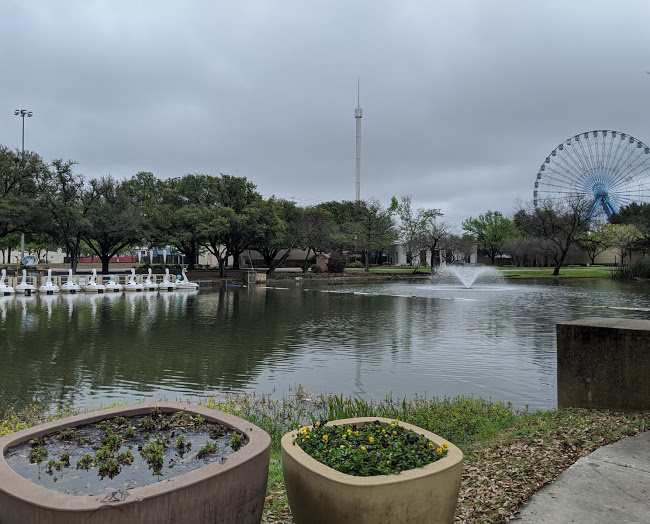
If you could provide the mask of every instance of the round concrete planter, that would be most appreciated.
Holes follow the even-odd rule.
[[[461,483],[463,453],[458,448],[441,437],[417,427],[400,421],[401,426],[425,437],[438,445],[445,443],[449,444],[448,456],[426,466],[397,474],[366,477],[351,476],[337,471],[315,460],[292,442],[298,431],[285,434],[281,442],[285,486],[294,520],[298,524],[305,523],[316,524],[320,523],[347,522],[376,524],[380,522],[452,523]],[[359,425],[377,420],[389,423],[394,420],[382,418],[357,418],[331,421],[327,425]]]
[[[257,523],[261,521],[267,483],[270,453],[270,436],[260,428],[242,419],[216,410],[180,403],[152,403],[115,408],[68,418],[36,426],[0,438],[0,522],[5,523],[73,524],[78,523],[143,523],[147,522],[166,523],[191,522]],[[91,496],[87,495],[77,496],[62,494],[37,485],[17,474],[4,460],[6,450],[30,439],[54,433],[66,428],[80,426],[119,416],[131,417],[149,413],[154,406],[167,413],[181,410],[204,417],[207,421],[219,423],[245,434],[249,440],[247,445],[227,458],[224,463],[210,463],[186,474],[128,490],[123,501],[113,500],[105,495]]]

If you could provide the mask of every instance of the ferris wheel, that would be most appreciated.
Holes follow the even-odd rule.
[[[609,130],[595,130],[576,135],[564,141],[549,154],[539,169],[534,186],[534,207],[546,201],[559,202],[574,196],[586,197],[591,202],[589,218],[596,219],[606,219],[631,202],[641,203],[650,201],[650,148],[640,141],[628,134]]]

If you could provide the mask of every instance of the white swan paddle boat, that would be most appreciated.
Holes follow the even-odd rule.
[[[122,292],[123,288],[122,284],[121,284],[115,280],[115,276],[114,275],[110,275],[109,280],[106,284],[104,284],[107,292],[109,293],[114,292],[112,293],[117,293]]]
[[[15,293],[15,291],[14,287],[10,286],[7,284],[5,284],[6,274],[6,269],[2,269],[0,279],[0,296],[9,296]]]
[[[81,291],[80,285],[76,283],[75,278],[73,275],[72,269],[68,269],[68,275],[67,279],[61,286],[61,292],[66,293],[75,294]]]
[[[131,268],[131,274],[124,288],[126,292],[127,291],[131,291],[140,292],[144,290],[143,284],[137,282],[135,268]]]
[[[51,273],[51,269],[48,268],[47,273],[47,277],[45,283],[39,287],[39,293],[43,293],[49,295],[60,292],[60,287],[55,284],[52,281]]]
[[[36,288],[34,285],[27,283],[27,273],[24,268],[22,271],[22,278],[19,284],[15,286],[15,291],[22,294],[29,295],[36,292]]]
[[[106,287],[102,284],[98,284],[96,280],[97,276],[95,269],[92,269],[92,273],[90,278],[88,282],[85,286],[85,291],[88,293],[98,293],[102,294],[106,292]]]
[[[143,284],[144,289],[148,291],[154,291],[158,290],[159,286],[159,284],[158,284],[153,281],[152,274],[152,269],[148,267],[148,273],[146,278]]]
[[[176,283],[170,278],[169,269],[166,267],[164,276],[162,281],[159,286],[160,291],[175,291],[176,287]]]
[[[176,290],[198,290],[199,286],[197,282],[190,282],[187,278],[186,272],[186,268],[182,268],[182,280],[178,280],[176,284]]]

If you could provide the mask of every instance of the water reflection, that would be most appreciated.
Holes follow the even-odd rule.
[[[473,394],[537,408],[555,407],[555,324],[584,316],[605,316],[647,318],[648,312],[591,308],[599,306],[649,307],[647,285],[623,285],[601,280],[545,284],[533,282],[484,286],[469,289],[459,286],[407,283],[309,287],[295,284],[288,288],[234,288],[188,292],[0,297],[0,357],[4,363],[0,381],[0,410],[11,405],[22,406],[30,402],[92,404],[121,400],[194,397],[221,391],[254,391],[286,395],[298,384],[310,386],[313,391],[341,393],[366,398],[382,398],[391,391],[395,396]]]

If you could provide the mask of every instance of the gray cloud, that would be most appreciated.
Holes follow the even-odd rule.
[[[362,197],[388,202],[390,196],[411,194],[417,206],[440,207],[452,220],[494,209],[510,213],[516,199],[530,200],[536,171],[548,153],[567,137],[591,129],[617,129],[649,143],[645,103],[650,87],[647,22],[650,18],[650,5],[634,2],[575,1],[571,2],[469,1],[450,2],[324,1],[170,2],[5,1],[0,8],[4,74],[0,94],[5,106],[0,143],[20,148],[20,120],[12,115],[14,108],[32,109],[34,117],[26,122],[26,147],[48,159],[75,159],[84,175],[127,177],[146,169],[163,178],[190,173],[227,173],[250,178],[263,194],[291,197],[302,204],[354,198],[356,77],[361,78],[362,134]]]

